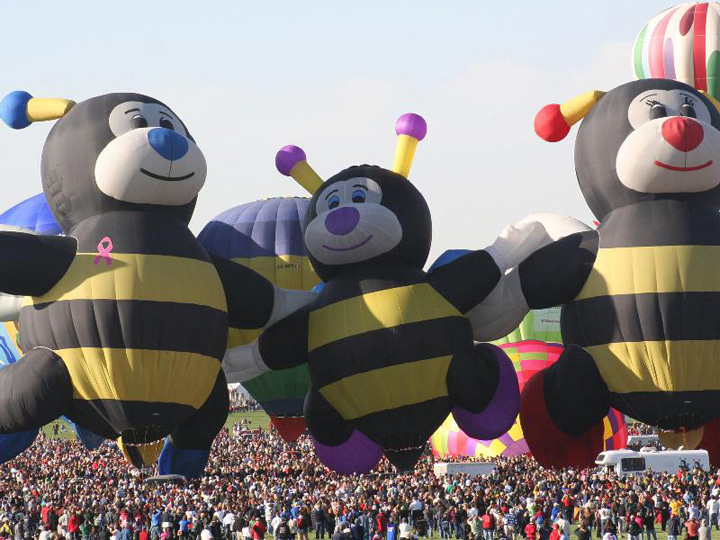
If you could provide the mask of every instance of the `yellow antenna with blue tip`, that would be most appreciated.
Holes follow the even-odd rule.
[[[5,124],[14,129],[23,129],[35,122],[56,120],[68,113],[75,104],[72,100],[56,98],[35,98],[26,91],[13,91],[0,101],[0,118]]]

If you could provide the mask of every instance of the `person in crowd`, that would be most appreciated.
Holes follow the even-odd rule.
[[[690,517],[683,526],[685,526],[687,537],[686,535],[687,540],[698,540],[700,524],[694,517]]]
[[[275,432],[239,429],[221,433],[216,441],[204,476],[182,484],[146,484],[143,479],[154,471],[139,472],[129,467],[113,443],[106,443],[94,451],[88,451],[76,441],[40,436],[28,450],[8,463],[0,464],[0,537],[10,540],[209,540],[264,540],[268,530],[279,540],[286,540],[285,522],[291,540],[326,539],[327,533],[342,540],[385,540],[392,524],[391,537],[405,539],[413,526],[417,535],[469,540],[473,537],[497,540],[549,540],[555,523],[561,540],[569,540],[572,529],[579,540],[584,540],[593,528],[605,535],[616,526],[638,540],[656,540],[655,525],[664,521],[669,540],[680,540],[683,522],[691,536],[693,517],[698,538],[701,534],[701,519],[706,519],[709,536],[720,497],[720,477],[717,470],[684,469],[675,474],[650,474],[620,478],[603,470],[543,470],[528,456],[494,458],[497,470],[489,476],[434,475],[432,454],[423,455],[414,472],[398,475],[384,459],[370,475],[344,477],[327,470],[314,455],[312,441],[307,435],[288,446]]]
[[[704,518],[700,521],[700,526],[698,529],[698,540],[710,540],[711,536],[711,529],[708,525],[708,521]]]

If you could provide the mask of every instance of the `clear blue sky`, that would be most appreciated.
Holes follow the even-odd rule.
[[[287,144],[302,145],[316,171],[326,177],[349,165],[366,162],[390,166],[395,142],[393,127],[397,116],[410,110],[426,116],[430,132],[419,148],[411,177],[428,199],[433,214],[435,235],[433,256],[450,247],[480,248],[490,241],[503,226],[538,210],[569,214],[588,222],[592,219],[577,189],[572,160],[574,133],[556,146],[536,140],[532,128],[533,114],[545,103],[561,101],[591,88],[606,89],[631,79],[630,55],[633,38],[648,19],[671,4],[646,0],[589,2],[574,0],[535,2],[438,1],[323,1],[201,2],[148,0],[113,2],[7,2],[3,7],[0,94],[22,88],[37,96],[67,97],[78,101],[107,92],[129,90],[149,94],[167,103],[183,118],[208,159],[208,177],[191,226],[197,233],[210,218],[229,207],[265,196],[300,195],[303,191],[274,170],[274,151]],[[40,190],[39,156],[49,125],[35,125],[19,133],[0,126],[0,175],[3,187],[0,207],[7,207]]]

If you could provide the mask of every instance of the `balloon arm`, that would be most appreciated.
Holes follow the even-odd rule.
[[[466,313],[488,296],[497,284],[501,276],[498,266],[490,254],[483,250],[471,252],[437,268],[428,274],[428,279],[433,287],[447,300],[462,313]]]
[[[0,322],[18,321],[23,302],[23,297],[4,293],[0,293]]]
[[[475,341],[487,342],[499,339],[508,334],[516,328],[529,311],[529,307],[524,297],[520,280],[520,273],[518,268],[513,268],[501,277],[498,283],[485,298],[468,312],[467,316],[471,323]]]
[[[317,292],[309,291],[291,290],[274,287],[274,298],[272,312],[266,326],[271,326],[278,321],[287,317],[299,309],[304,307],[315,300],[317,296]]]
[[[77,243],[74,238],[67,236],[56,236],[40,235],[20,232],[0,231],[0,291],[11,295],[34,296],[40,296],[46,293],[56,285],[65,274],[73,261],[77,251]]]
[[[271,283],[259,274],[244,266],[219,256],[211,255],[211,259],[217,271],[224,288],[228,309],[228,322],[231,327],[247,329],[257,329],[266,326],[273,315],[275,299],[275,289]]]
[[[306,305],[264,330],[257,340],[248,345],[227,349],[223,362],[223,368],[229,383],[246,381],[270,370],[280,370],[295,367],[307,362],[308,342],[309,309]]]
[[[513,225],[509,225],[502,230],[495,241],[484,250],[492,256],[503,275],[508,269],[515,267],[532,254],[547,245],[578,232],[593,231],[587,225],[573,218],[557,214],[543,213],[538,213],[530,215]]]
[[[597,249],[598,233],[574,218],[553,214],[534,214],[503,230],[494,243],[484,250],[490,255],[501,272],[501,276],[497,284],[487,296],[467,313],[473,328],[475,341],[491,341],[505,336],[518,326],[530,308],[552,307],[569,301],[579,293],[592,267]]]
[[[258,339],[259,346],[258,353],[270,369],[279,370],[292,368],[308,362],[308,357],[310,305],[306,305],[283,318],[262,332]]]
[[[228,383],[241,383],[254,378],[270,370],[263,360],[259,350],[259,340],[256,340],[247,345],[232,348],[227,350],[223,358],[222,367]]]
[[[519,265],[519,277],[523,294],[531,309],[541,309],[564,304],[574,299],[580,293],[590,274],[596,259],[599,242],[599,235],[594,229],[569,235],[542,248],[532,254]]]

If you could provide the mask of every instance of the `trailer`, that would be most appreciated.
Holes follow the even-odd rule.
[[[639,451],[625,450],[613,450],[600,453],[594,463],[603,468],[609,473],[614,473],[619,476],[640,475],[650,472],[676,473],[681,469],[688,469],[699,468],[708,472],[710,467],[708,452],[704,450],[683,450],[685,449],[659,451],[653,448],[644,448]]]

